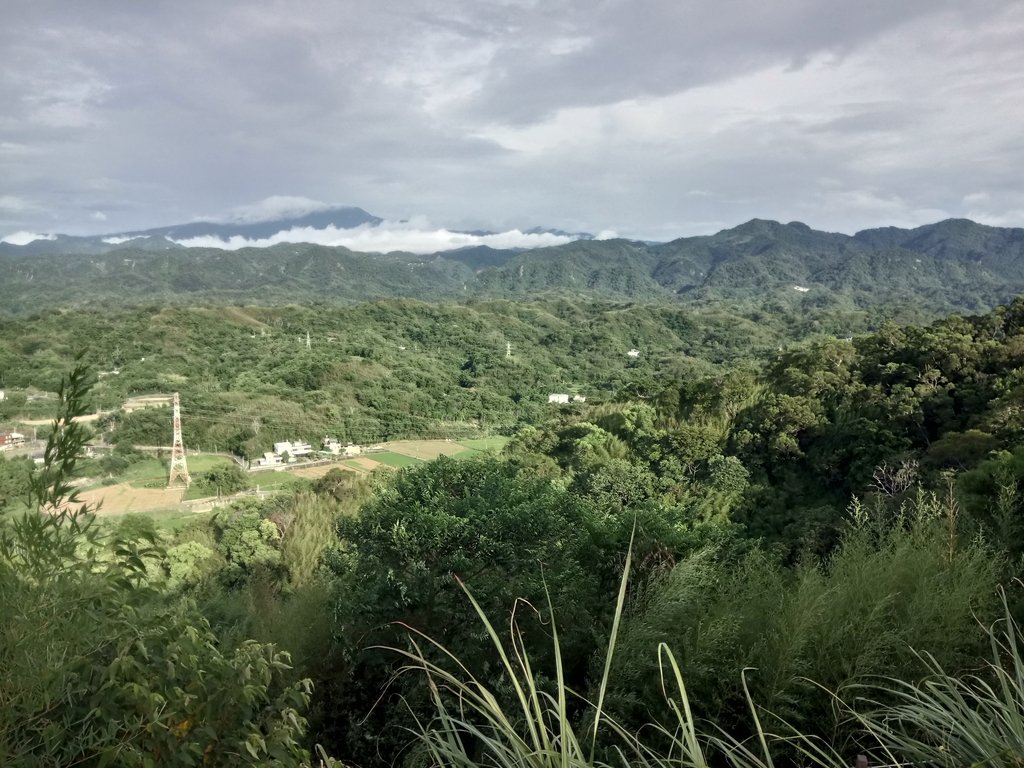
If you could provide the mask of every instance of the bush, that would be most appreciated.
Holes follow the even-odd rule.
[[[638,727],[652,717],[664,724],[673,718],[659,687],[657,661],[650,652],[663,641],[678,659],[698,713],[728,730],[748,721],[746,694],[739,675],[747,667],[751,695],[761,705],[799,728],[827,728],[822,716],[833,711],[830,696],[819,686],[835,690],[869,674],[913,679],[923,670],[914,648],[927,648],[947,669],[962,669],[975,661],[986,640],[975,618],[993,616],[995,588],[1002,574],[1002,560],[992,549],[976,540],[958,547],[939,515],[941,507],[933,497],[921,496],[903,517],[882,526],[863,521],[848,531],[835,553],[824,562],[809,557],[795,571],[784,567],[777,557],[758,549],[740,556],[709,549],[683,560],[654,590],[644,605],[626,620],[612,677],[612,708],[628,723]]]

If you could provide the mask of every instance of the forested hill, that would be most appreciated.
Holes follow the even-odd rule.
[[[757,219],[711,236],[683,238],[660,245],[621,240],[581,240],[560,246],[524,251],[477,248],[423,255],[405,253],[371,254],[309,244],[289,244],[233,251],[174,247],[156,251],[126,243],[98,255],[62,252],[59,239],[45,252],[38,241],[22,248],[8,245],[0,253],[0,312],[21,314],[52,306],[218,302],[299,303],[311,301],[348,302],[400,296],[431,301],[559,296],[656,301],[704,302],[713,300],[779,302],[794,309],[910,302],[936,312],[976,311],[999,304],[1024,291],[1024,229],[993,228],[965,220],[949,220],[909,230],[889,227],[862,231],[853,236],[817,231],[799,222],[785,224]]]

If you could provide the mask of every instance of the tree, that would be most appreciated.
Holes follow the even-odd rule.
[[[278,569],[281,561],[279,546],[281,535],[277,526],[263,515],[262,504],[258,501],[249,499],[232,502],[229,508],[218,513],[213,521],[218,547],[227,564],[221,575],[228,583],[242,582],[255,572]]]
[[[245,471],[235,461],[228,463],[222,463],[203,473],[199,474],[196,478],[196,483],[201,487],[219,496],[233,494],[247,487],[249,478]]]
[[[612,528],[622,522],[614,518],[603,522],[588,503],[541,478],[518,476],[515,465],[495,458],[456,461],[443,458],[396,474],[362,510],[357,518],[343,519],[339,527],[346,550],[328,561],[339,579],[334,636],[347,639],[334,651],[332,680],[324,689],[334,709],[347,713],[344,720],[322,724],[351,759],[392,759],[407,742],[401,727],[408,724],[399,696],[416,712],[427,712],[428,693],[401,678],[388,688],[388,697],[374,708],[382,688],[396,670],[396,657],[372,646],[405,644],[406,626],[431,635],[459,653],[464,664],[484,676],[496,674],[495,660],[457,582],[465,582],[494,617],[545,605],[548,597],[568,621],[560,639],[568,675],[581,687],[595,643],[594,627],[604,623],[614,604],[615,558],[596,549],[595,541],[619,540],[597,532],[603,525]],[[550,658],[550,642],[543,627],[537,624],[525,635],[540,658]]]

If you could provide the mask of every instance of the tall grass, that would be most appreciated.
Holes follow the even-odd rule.
[[[796,729],[815,731],[844,752],[857,750],[854,727],[829,690],[847,696],[847,687],[856,681],[886,676],[915,681],[926,671],[913,649],[927,649],[950,673],[973,668],[987,652],[987,638],[976,617],[987,623],[996,617],[999,605],[994,595],[1005,565],[998,552],[978,541],[966,542],[950,557],[943,520],[930,518],[880,530],[867,526],[851,530],[828,561],[807,558],[798,568],[790,568],[760,549],[736,555],[727,551],[701,550],[680,561],[632,611],[619,639],[620,652],[613,666],[609,710],[635,727],[652,720],[668,724],[676,719],[658,683],[660,666],[654,652],[660,642],[668,645],[681,665],[697,716],[716,723],[736,735],[754,735],[747,699],[751,697],[771,714],[763,718],[773,730],[784,720]],[[755,669],[747,675],[748,690],[742,685],[740,670]]]
[[[635,733],[604,711],[604,702],[627,590],[626,580],[632,555],[628,555],[620,588],[596,703],[569,689],[565,683],[557,624],[548,606],[555,672],[553,691],[540,685],[513,611],[509,639],[504,641],[470,591],[460,582],[497,654],[513,695],[510,700],[486,685],[440,643],[409,627],[413,639],[411,650],[392,649],[407,661],[398,674],[424,674],[435,712],[429,720],[416,719],[415,735],[428,765],[455,768],[626,768],[709,768],[722,763],[737,768],[774,768],[772,744],[784,742],[823,768],[839,768],[849,763],[814,737],[768,735],[762,727],[757,709],[748,695],[748,702],[758,739],[749,744],[699,722],[693,714],[682,671],[670,648],[662,643],[658,648],[661,689],[675,717],[673,725],[653,724]],[[428,659],[438,653],[449,665]],[[582,717],[570,714],[582,706]]]
[[[657,685],[671,716],[631,729],[605,709],[626,594],[625,574],[620,587],[596,702],[566,687],[557,624],[548,604],[548,623],[555,668],[551,685],[541,684],[545,670],[534,670],[514,613],[504,640],[468,589],[461,585],[493,647],[512,695],[484,683],[441,644],[410,628],[414,641],[409,650],[393,649],[406,660],[398,674],[423,674],[434,707],[432,717],[416,719],[417,756],[427,765],[457,768],[711,768],[773,768],[777,765],[801,765],[819,768],[849,768],[859,750],[868,752],[873,766],[984,766],[1020,768],[1024,763],[1024,652],[1019,646],[1020,631],[1003,596],[1004,616],[986,629],[993,657],[965,677],[949,673],[927,651],[916,652],[926,676],[921,682],[893,677],[857,680],[823,697],[832,702],[838,716],[853,724],[858,749],[832,740],[828,723],[822,722],[824,733],[811,733],[756,705],[744,671],[739,675],[749,719],[741,737],[695,714],[682,666],[668,643],[657,644]]]
[[[987,766],[993,768],[1020,768],[1024,763],[1024,650],[1020,646],[1020,628],[1011,614],[1004,590],[1000,590],[1004,611],[1003,617],[988,627],[991,655],[974,674],[959,676],[949,674],[933,656],[927,653],[919,654],[929,673],[919,684],[892,678],[857,688],[865,693],[857,704],[856,719],[880,744],[890,758],[922,765],[953,766]]]
[[[533,668],[514,611],[508,647],[470,591],[459,581],[460,585],[473,606],[500,660],[503,671],[514,693],[514,709],[508,712],[497,695],[474,675],[452,654],[439,643],[411,629],[419,639],[410,651],[394,649],[409,662],[398,673],[421,672],[426,676],[435,713],[430,722],[417,721],[419,739],[433,765],[470,767],[478,765],[539,768],[605,765],[595,759],[608,673],[606,666],[589,736],[578,728],[569,713],[571,699],[583,700],[566,686],[556,622],[552,615],[550,625],[555,664],[555,693],[542,689]],[[608,660],[612,658],[626,594],[625,575],[620,585],[609,643]],[[427,659],[421,648],[422,642],[431,645],[454,664],[453,671]],[[627,557],[623,573],[628,574],[631,563],[631,552]]]

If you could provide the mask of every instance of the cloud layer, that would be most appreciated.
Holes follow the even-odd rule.
[[[1024,226],[1024,146],[1018,131],[1024,116],[1024,4],[993,0],[826,1],[572,0],[462,0],[247,2],[241,0],[134,3],[36,0],[5,8],[0,44],[6,55],[0,83],[0,234],[19,231],[87,233],[126,231],[198,219],[260,221],[324,200],[357,206],[395,221],[422,214],[453,229],[501,229],[537,225],[659,239],[712,231],[759,215],[845,231],[885,224],[914,225],[951,215]],[[271,202],[237,210],[241,202],[262,198]]]
[[[570,242],[577,238],[547,233],[525,233],[517,229],[484,235],[477,235],[441,229],[431,229],[401,222],[384,222],[377,226],[363,225],[355,228],[339,229],[332,226],[322,229],[299,227],[284,230],[266,239],[252,239],[236,236],[227,239],[211,236],[205,236],[172,241],[187,247],[201,247],[234,250],[247,247],[266,247],[283,243],[311,243],[328,246],[342,246],[354,251],[367,252],[384,252],[401,251],[419,254],[426,254],[473,246],[487,246],[500,249],[531,248],[559,245]]]
[[[10,234],[0,238],[0,242],[20,246],[39,240],[55,240],[57,235],[51,234],[43,234],[21,230]]]

